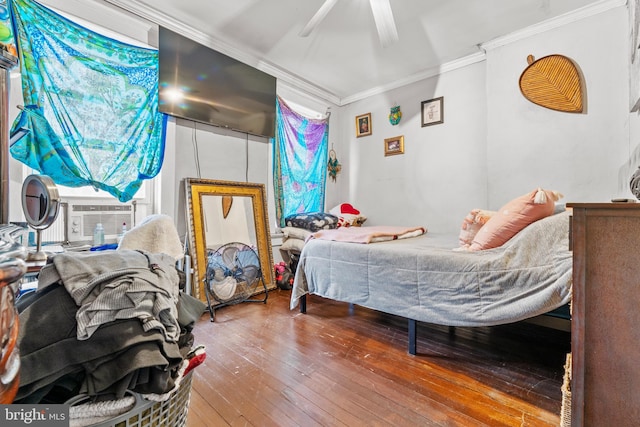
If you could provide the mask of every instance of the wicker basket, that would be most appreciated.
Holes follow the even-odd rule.
[[[571,427],[571,373],[572,367],[571,352],[566,357],[565,371],[563,384],[561,390],[562,388],[562,403],[560,419],[560,427]]]
[[[151,401],[144,399],[139,393],[132,393],[135,398],[135,404],[132,409],[121,415],[112,418],[106,421],[90,425],[93,427],[154,427],[158,426],[175,427],[184,427],[186,423],[191,392],[191,387],[193,371],[190,371],[182,380],[180,387],[167,400],[160,402]],[[70,401],[71,405],[83,403],[81,399]]]

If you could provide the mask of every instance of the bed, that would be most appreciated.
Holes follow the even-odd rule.
[[[416,354],[416,321],[449,326],[491,326],[515,322],[543,314],[568,304],[571,298],[572,256],[569,246],[569,212],[565,211],[539,220],[529,225],[500,247],[474,252],[452,250],[458,246],[458,236],[429,232],[418,237],[367,244],[362,244],[315,239],[308,240],[301,252],[290,301],[290,309],[300,306],[300,312],[306,312],[306,295],[311,294],[357,305],[406,318],[409,322],[409,353]]]

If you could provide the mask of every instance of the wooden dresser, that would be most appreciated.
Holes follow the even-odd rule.
[[[573,254],[572,348],[571,415],[573,426],[640,426],[640,203],[571,203],[566,206],[573,208],[571,239]]]

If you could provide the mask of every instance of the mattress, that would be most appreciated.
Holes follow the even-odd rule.
[[[302,250],[291,295],[290,308],[294,309],[303,295],[312,294],[369,308],[419,321],[451,326],[490,326],[514,322],[542,314],[568,303],[571,298],[572,256],[568,242],[570,213],[562,212],[535,222],[521,231],[501,247],[475,252],[455,251],[458,245],[458,235],[446,235],[429,232],[419,237],[367,244],[340,242],[315,239],[309,240]]]

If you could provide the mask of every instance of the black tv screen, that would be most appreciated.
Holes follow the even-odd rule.
[[[160,26],[159,33],[159,111],[170,115],[240,131],[246,133],[268,137],[275,137],[276,97],[276,78],[259,70]]]

